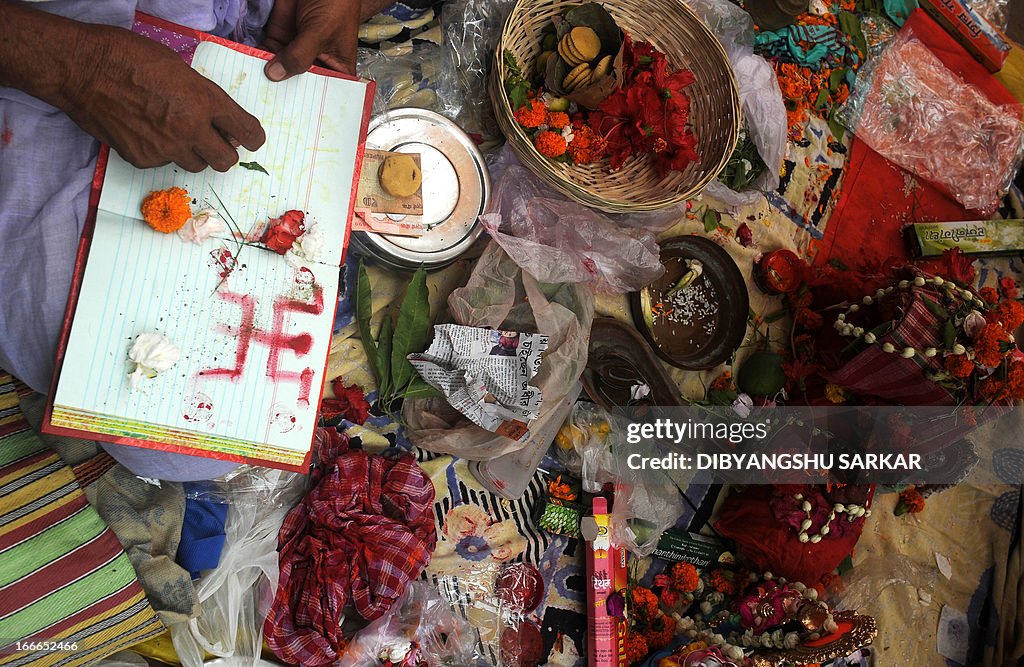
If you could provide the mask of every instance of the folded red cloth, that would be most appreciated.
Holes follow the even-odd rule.
[[[334,663],[343,652],[346,642],[341,629],[346,607],[351,603],[358,615],[371,621],[390,611],[411,580],[419,576],[429,561],[437,540],[433,512],[434,486],[410,453],[392,459],[368,454],[360,449],[350,449],[347,437],[333,429],[319,429],[316,439],[318,467],[311,474],[311,488],[302,502],[288,513],[279,535],[280,583],[264,626],[267,643],[280,658],[292,664],[316,666]]]
[[[821,266],[836,258],[853,267],[876,270],[892,258],[902,264],[910,259],[901,235],[903,225],[917,221],[952,221],[977,219],[977,214],[969,212],[939,187],[917,178],[915,187],[910,187],[910,174],[887,160],[855,137],[852,144],[839,199],[825,229],[824,239],[819,244],[814,264]],[[981,65],[921,9],[915,9],[905,24],[947,67],[966,82],[975,86],[993,103],[999,105],[1017,104],[1017,100]]]

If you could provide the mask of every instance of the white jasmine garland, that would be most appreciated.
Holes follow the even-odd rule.
[[[161,334],[147,332],[137,336],[128,353],[129,360],[134,363],[133,370],[129,375],[129,379],[132,389],[137,389],[144,380],[154,378],[158,373],[168,370],[180,359],[180,350],[168,339]]]

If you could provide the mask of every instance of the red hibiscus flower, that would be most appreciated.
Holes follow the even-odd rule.
[[[964,285],[970,285],[973,281],[975,276],[975,272],[972,259],[964,254],[959,247],[944,250],[942,254],[946,266],[945,268],[947,277]]]
[[[1008,276],[1005,276],[999,280],[999,286],[1001,294],[1004,299],[1009,299],[1014,300],[1018,298],[1019,294],[1017,285],[1013,278]]]
[[[289,210],[280,217],[271,220],[263,237],[264,244],[273,251],[279,254],[286,254],[291,248],[297,238],[305,232],[304,219],[304,212],[296,210]]]
[[[671,71],[666,60],[663,58],[652,64],[653,80],[663,97],[670,100],[686,100],[687,108],[689,100],[682,90],[695,82],[695,78],[691,71],[687,70]]]
[[[361,388],[354,384],[345,386],[341,377],[332,380],[332,388],[335,398],[326,398],[321,401],[321,416],[326,421],[331,421],[340,417],[352,423],[360,425],[364,424],[369,417],[369,411],[370,407]]]

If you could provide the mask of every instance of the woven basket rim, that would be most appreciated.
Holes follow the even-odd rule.
[[[521,12],[529,10],[534,12],[543,5],[534,0],[517,0],[505,21],[495,50],[492,77],[488,87],[495,113],[508,141],[526,165],[568,196],[589,206],[611,212],[652,211],[679,204],[703,190],[723,169],[734,151],[742,124],[742,110],[739,100],[739,90],[734,71],[724,47],[704,21],[682,0],[616,0],[616,7],[633,6],[651,12],[665,11],[668,4],[672,11],[681,11],[704,38],[702,46],[706,46],[711,56],[723,64],[729,89],[727,94],[732,117],[728,150],[724,151],[716,163],[685,189],[655,197],[645,194],[642,202],[620,197],[604,197],[567,177],[565,172],[577,168],[573,165],[553,162],[539,153],[522,127],[515,121],[504,83],[508,73],[504,60],[507,42],[511,40],[517,29]],[[670,61],[674,60],[672,53],[665,53]],[[633,159],[649,160],[648,155]],[[585,4],[588,0],[582,0],[578,4]],[[607,3],[589,0],[602,5]]]

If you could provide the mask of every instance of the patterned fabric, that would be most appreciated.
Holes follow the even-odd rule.
[[[873,396],[898,405],[952,405],[952,395],[936,383],[925,380],[924,371],[938,371],[941,367],[941,357],[937,355],[930,359],[920,355],[907,359],[883,352],[880,346],[888,341],[899,350],[909,346],[919,349],[941,346],[937,316],[929,311],[923,299],[928,297],[934,300],[938,297],[934,291],[916,287],[910,294],[901,293],[899,298],[907,302],[904,318],[892,332],[878,338],[878,345],[871,345],[830,377],[829,381],[847,388],[857,395]]]
[[[350,449],[348,438],[333,429],[318,429],[316,439],[318,465],[311,474],[311,491],[286,517],[279,536],[280,578],[277,593],[266,620],[265,631],[270,648],[286,662],[303,665],[322,665],[334,662],[346,644],[342,635],[343,610],[349,602],[362,617],[371,621],[390,611],[411,579],[419,576],[430,559],[437,540],[432,513],[435,488],[409,452],[394,458],[370,455],[360,449]]]
[[[15,639],[32,642],[67,642],[69,650],[18,651],[16,645],[0,646],[0,664],[6,667],[49,666],[72,667],[92,662],[162,632],[163,627],[148,602],[132,568],[115,535],[86,500],[71,469],[32,432],[18,410],[18,399],[9,376],[0,375],[0,560],[0,644]]]

